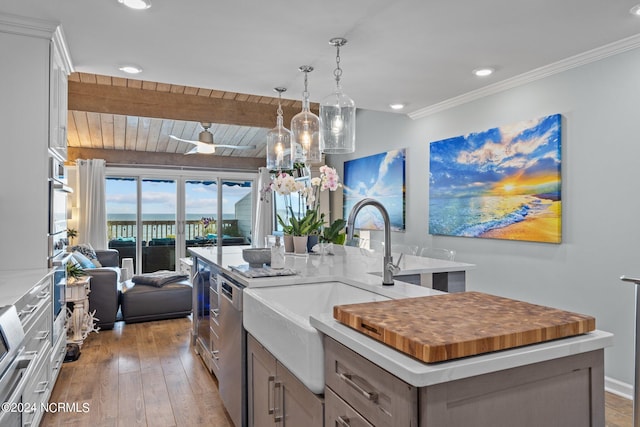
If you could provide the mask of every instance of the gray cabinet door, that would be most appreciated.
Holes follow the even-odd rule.
[[[324,423],[324,405],[322,397],[314,394],[301,383],[298,379],[252,336],[248,333],[247,340],[247,372],[248,394],[248,426],[253,427],[300,427],[322,427]]]
[[[306,427],[322,427],[324,423],[324,411],[322,398],[314,394],[299,381],[288,369],[278,362],[277,365],[276,403],[277,419],[281,422],[280,426],[293,427],[303,426]],[[282,387],[281,388],[278,394],[278,387]]]
[[[277,425],[274,417],[275,407],[274,385],[276,377],[276,360],[255,338],[248,334],[247,339],[247,374],[248,396],[248,425],[251,427],[268,427]]]

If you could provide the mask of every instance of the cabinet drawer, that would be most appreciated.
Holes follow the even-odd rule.
[[[362,415],[372,424],[380,427],[385,426],[393,427],[410,426],[417,426],[417,411],[418,393],[417,388],[406,383],[331,338],[324,336],[325,358],[325,381],[328,386],[349,405]]]
[[[212,327],[210,330],[210,348],[213,365],[212,369],[217,378],[220,371],[220,359],[221,355],[220,353],[221,343],[221,339],[220,337]]]
[[[51,292],[51,279],[48,275],[47,278],[42,281],[37,285],[33,287],[30,291],[17,301],[15,305],[19,315],[22,324],[25,331],[29,329],[35,320],[43,310],[43,307],[52,301]]]
[[[58,340],[54,345],[52,352],[51,359],[51,381],[53,385],[56,382],[58,375],[66,354],[66,335],[61,335]]]
[[[369,422],[356,411],[333,392],[330,388],[325,388],[325,426],[330,427],[374,427]]]
[[[45,348],[50,348],[52,323],[51,318],[51,304],[49,303],[43,305],[41,309],[40,309],[33,313],[38,316],[31,324],[25,333],[25,338],[23,342],[25,347],[25,351],[28,352],[41,351],[43,345],[48,346]]]
[[[216,290],[212,287],[209,288],[210,314],[209,318],[210,320],[210,326],[216,333],[219,337],[221,334],[220,322],[219,315],[220,317],[219,306],[219,295]]]
[[[33,377],[26,386],[23,394],[22,401],[31,405],[32,411],[25,415],[23,422],[23,426],[37,426],[43,414],[41,404],[46,403],[50,395],[52,387],[49,375],[49,357],[34,359],[33,363],[40,363]]]

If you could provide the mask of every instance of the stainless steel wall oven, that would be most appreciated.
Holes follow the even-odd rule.
[[[53,266],[55,262],[64,252],[68,243],[67,234],[67,208],[68,196],[73,190],[67,186],[66,171],[63,163],[54,157],[50,157],[49,188],[49,222],[48,227],[49,263],[49,267]]]

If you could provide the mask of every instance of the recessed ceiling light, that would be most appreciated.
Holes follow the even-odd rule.
[[[390,108],[392,108],[394,110],[399,110],[403,109],[405,105],[401,103],[392,103],[391,105],[390,103]]]
[[[630,9],[629,13],[630,13],[636,16],[640,16],[640,4],[638,5],[636,5]]]
[[[142,72],[142,68],[139,67],[134,65],[127,65],[119,67],[119,70],[124,72],[128,74],[138,74]]]
[[[484,68],[480,68],[473,70],[473,74],[479,77],[485,77],[490,75],[495,71],[493,70],[495,69],[486,67]]]
[[[142,10],[147,9],[151,7],[151,4],[150,0],[118,0],[118,2],[130,8],[138,10]]]

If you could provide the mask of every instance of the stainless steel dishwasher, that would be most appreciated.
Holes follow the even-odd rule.
[[[218,378],[219,392],[224,405],[236,427],[240,427],[246,425],[246,334],[242,322],[242,295],[244,286],[222,275],[217,275],[218,290],[220,299],[219,316],[221,330],[219,360],[220,368]]]

